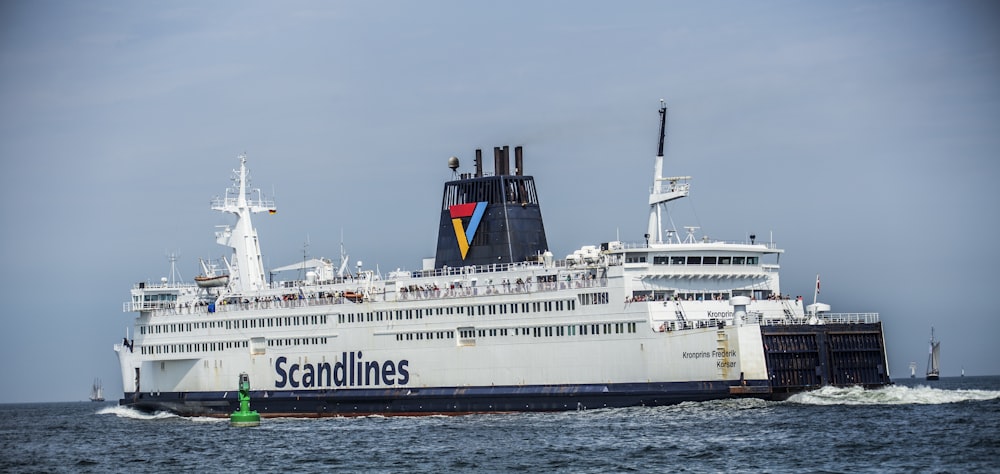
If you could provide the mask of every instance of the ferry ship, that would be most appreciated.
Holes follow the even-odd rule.
[[[515,147],[513,171],[508,146],[493,148],[494,172],[484,170],[482,150],[475,151],[474,171],[459,173],[459,159],[449,158],[452,179],[444,184],[436,256],[423,259],[420,270],[397,270],[387,274],[322,257],[265,271],[252,214],[277,212],[274,203],[251,185],[245,155],[241,155],[231,188],[210,203],[213,210],[232,215],[235,221],[216,232],[217,242],[232,251],[217,266],[202,265],[205,272],[191,283],[145,281],[135,284],[123,311],[137,314],[130,332],[114,348],[119,358],[124,392],[119,404],[147,411],[168,411],[183,415],[226,416],[238,407],[238,381],[245,372],[252,382],[252,405],[262,416],[386,415],[571,410],[655,405],[738,397],[778,399],[826,385],[877,387],[890,384],[882,326],[877,313],[831,313],[828,305],[781,295],[777,258],[784,251],[751,235],[743,242],[715,241],[688,226],[685,236],[665,228],[667,203],[690,195],[691,176],[662,176],[666,110],[661,102],[659,143],[650,192],[648,225],[641,242],[612,240],[583,247],[559,260],[549,250],[535,180],[524,173],[523,147]]]

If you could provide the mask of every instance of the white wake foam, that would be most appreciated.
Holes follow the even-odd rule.
[[[132,408],[114,405],[102,408],[95,413],[100,415],[107,414],[112,414],[122,418],[126,418],[144,420],[150,420],[174,418],[179,418],[177,415],[160,411],[152,413],[143,412]]]
[[[225,418],[201,417],[184,417],[171,413],[163,411],[159,411],[152,413],[143,412],[129,407],[117,406],[110,406],[100,409],[95,413],[99,415],[110,414],[123,418],[142,420],[181,419],[196,422],[216,422],[229,421]]]
[[[797,394],[789,398],[789,402],[814,405],[875,405],[928,404],[941,404],[988,400],[1000,398],[1000,391],[954,389],[956,390],[945,390],[921,385],[912,387],[894,385],[877,389],[867,390],[860,387],[841,388],[828,386],[814,391]]]

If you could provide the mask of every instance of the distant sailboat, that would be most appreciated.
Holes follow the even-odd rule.
[[[934,332],[932,326],[928,360],[928,366],[926,376],[926,380],[939,380],[939,368],[940,346],[940,341],[936,341],[934,338]]]
[[[917,365],[915,361],[911,361],[911,363],[909,365],[910,370],[911,374],[910,373],[911,378],[915,378],[915,370]]]
[[[92,391],[90,396],[90,400],[96,402],[101,402],[105,401],[103,393],[103,388],[100,379],[95,379],[92,387]]]

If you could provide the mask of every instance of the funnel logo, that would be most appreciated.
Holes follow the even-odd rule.
[[[465,259],[470,246],[487,206],[487,202],[478,202],[451,206],[449,209],[456,236],[463,260]],[[468,227],[463,226],[462,218],[470,218],[468,222]]]

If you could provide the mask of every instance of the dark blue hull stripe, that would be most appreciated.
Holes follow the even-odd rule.
[[[557,411],[616,407],[669,405],[687,401],[702,401],[737,397],[774,398],[767,381],[748,381],[744,384],[715,381],[696,382],[483,387],[344,389],[285,391],[255,391],[251,393],[251,408],[266,416],[324,416],[382,414],[389,415],[531,411]],[[227,415],[238,408],[237,391],[226,392],[196,392],[126,393],[119,403],[145,411],[167,411],[187,416],[197,415],[218,416]]]

